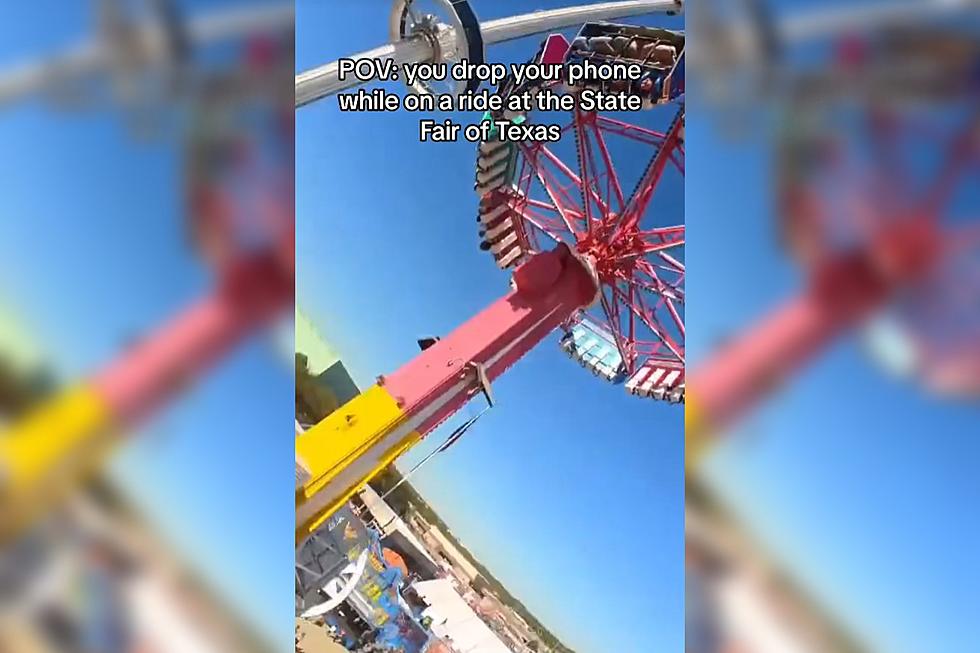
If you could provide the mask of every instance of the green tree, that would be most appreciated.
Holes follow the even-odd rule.
[[[26,411],[49,395],[54,388],[54,382],[47,370],[37,370],[27,373],[16,370],[13,364],[4,356],[0,355],[0,414],[10,418],[15,418]]]

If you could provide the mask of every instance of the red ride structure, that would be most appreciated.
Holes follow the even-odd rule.
[[[561,121],[567,147],[542,142],[513,144],[491,140],[480,145],[477,166],[481,246],[492,253],[499,267],[510,268],[559,243],[566,243],[592,272],[599,288],[594,306],[578,311],[564,319],[562,349],[595,374],[615,383],[624,381],[632,393],[680,403],[684,397],[684,229],[681,210],[674,214],[651,209],[660,184],[683,188],[684,110],[682,102],[662,131],[626,122],[620,117],[576,109]],[[648,108],[678,98],[683,92],[683,35],[665,30],[605,25],[586,25],[571,46],[558,34],[548,38],[534,61],[642,61],[646,73],[638,80],[527,83],[520,89],[505,81],[503,95],[559,90],[576,93],[588,88],[610,93],[638,94]],[[489,119],[522,122],[535,119],[534,115],[507,113]],[[644,150],[653,152],[642,159],[645,168],[634,164]]]

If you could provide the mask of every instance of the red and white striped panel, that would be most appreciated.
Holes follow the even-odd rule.
[[[632,394],[675,403],[683,403],[685,390],[685,372],[683,366],[675,361],[648,360],[627,381],[625,385],[627,390]]]

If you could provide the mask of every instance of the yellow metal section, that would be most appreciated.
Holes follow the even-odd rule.
[[[5,432],[0,432],[0,530],[6,535],[21,522],[88,472],[100,461],[110,440],[111,416],[106,405],[91,387],[82,385],[65,392],[33,412]]]
[[[332,413],[313,427],[298,436],[295,443],[297,460],[301,462],[312,478],[304,486],[304,494],[312,496],[393,428],[403,419],[403,412],[393,397],[380,386],[374,385]]]
[[[403,424],[406,416],[393,397],[382,386],[374,385],[366,390],[313,427],[298,436],[295,443],[297,464],[309,473],[309,478],[297,489],[296,498],[297,522],[297,541],[302,540],[356,493],[366,483],[421,439],[420,433],[410,431],[393,443],[372,461],[370,469],[355,480],[341,481],[337,478],[355,462],[359,462]]]
[[[355,484],[334,498],[330,499],[326,506],[298,527],[296,535],[298,542],[311,534],[338,509],[348,501],[365,485],[399,457],[422,439],[421,435],[413,430],[409,435],[384,454],[372,470]]]
[[[699,407],[699,404],[689,391],[685,399],[685,438],[686,442],[685,461],[686,470],[690,471],[697,467],[711,444],[712,440],[709,427],[706,419]]]

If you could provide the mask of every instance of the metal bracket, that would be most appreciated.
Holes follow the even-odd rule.
[[[477,362],[471,362],[466,365],[468,371],[472,371],[475,375],[476,381],[479,387],[486,399],[489,407],[493,407],[495,403],[492,392],[492,388],[487,374],[485,365]]]
[[[485,46],[479,21],[468,0],[435,0],[442,14],[434,17],[436,21],[445,20],[447,25],[454,30],[455,56],[457,60],[467,59],[474,66],[485,62]],[[434,30],[436,24],[430,24],[426,20],[424,25],[411,23],[411,8],[414,0],[395,0],[389,20],[389,38],[395,43],[416,36],[421,36],[427,39],[432,47],[433,53],[432,61],[445,61],[440,40]],[[456,95],[465,91],[476,91],[482,82],[477,77],[457,83],[455,90]],[[429,84],[418,82],[410,89],[419,93],[434,93]]]

